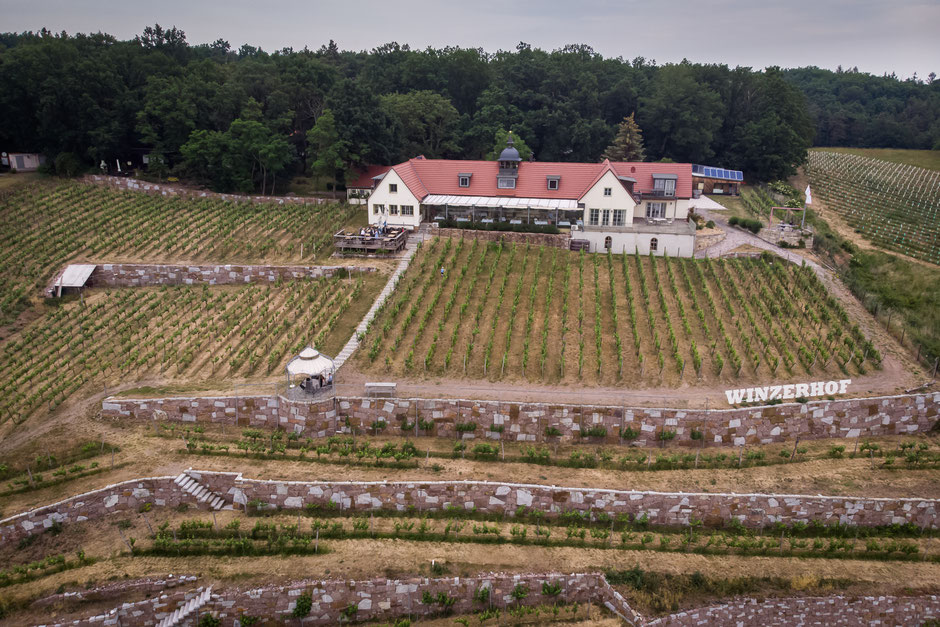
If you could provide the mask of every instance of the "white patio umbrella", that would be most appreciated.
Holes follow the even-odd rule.
[[[307,346],[296,356],[289,361],[286,367],[286,371],[288,376],[288,385],[292,376],[301,375],[313,377],[332,373],[334,369],[334,365],[333,360],[310,346]]]

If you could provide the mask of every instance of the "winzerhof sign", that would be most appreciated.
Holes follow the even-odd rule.
[[[788,384],[726,390],[725,393],[729,404],[735,404],[777,400],[785,400],[845,394],[851,382],[850,378],[836,381],[822,381],[806,383]]]

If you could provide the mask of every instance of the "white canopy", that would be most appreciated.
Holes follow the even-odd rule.
[[[96,267],[94,264],[70,264],[65,269],[62,275],[55,285],[59,287],[83,287]]]
[[[577,200],[565,199],[526,198],[506,197],[474,196],[439,195],[429,195],[422,200],[423,205],[446,205],[458,207],[503,208],[510,208],[523,209],[528,208],[539,209],[577,210]]]
[[[725,210],[726,207],[706,196],[703,195],[698,198],[693,198],[689,204],[690,208],[702,210]]]
[[[299,375],[315,376],[328,374],[333,372],[334,365],[333,360],[322,354],[312,347],[308,346],[297,356],[291,359],[286,366],[287,373],[292,376]]]

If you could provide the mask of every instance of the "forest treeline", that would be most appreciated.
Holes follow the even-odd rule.
[[[583,44],[548,52],[520,43],[515,50],[490,54],[478,49],[453,48],[416,50],[392,42],[367,52],[341,51],[333,42],[316,50],[266,52],[247,45],[235,51],[224,41],[191,46],[180,29],[155,26],[126,42],[105,34],[0,33],[0,146],[5,150],[44,152],[57,171],[66,173],[150,154],[150,169],[202,180],[221,190],[273,190],[293,174],[311,172],[340,186],[351,168],[368,163],[389,164],[421,154],[427,157],[482,158],[493,150],[495,137],[509,129],[525,141],[539,161],[597,161],[613,140],[619,124],[632,113],[642,132],[647,159],[712,163],[745,172],[751,180],[769,180],[790,175],[813,143],[824,145],[930,148],[940,144],[940,84],[810,68],[761,70],[689,63],[659,65],[648,59],[605,58]]]

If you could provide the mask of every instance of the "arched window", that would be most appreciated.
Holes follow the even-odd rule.
[[[658,239],[653,237],[650,241],[650,251],[655,253],[658,249]]]
[[[608,237],[605,237],[604,244],[605,250],[610,250],[612,247],[612,239],[610,236],[606,236]]]

